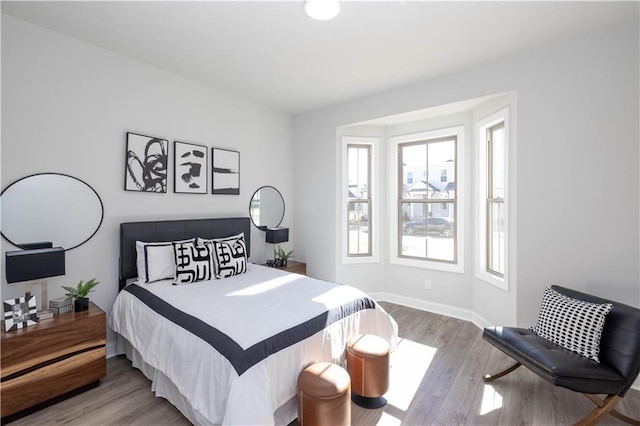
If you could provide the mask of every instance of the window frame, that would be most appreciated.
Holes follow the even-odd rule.
[[[342,135],[341,140],[342,150],[342,168],[341,191],[341,201],[340,218],[342,239],[340,256],[343,264],[369,263],[379,263],[379,233],[377,228],[379,212],[379,184],[377,158],[377,150],[380,144],[380,137],[358,136],[350,136]],[[349,199],[349,187],[348,150],[349,146],[369,147],[369,162],[367,199]],[[369,205],[369,217],[367,230],[369,237],[369,253],[349,255],[349,206],[354,203],[361,203],[366,201]]]
[[[506,146],[506,127],[504,121],[499,122],[486,128],[486,132],[487,166],[487,174],[486,178],[487,182],[486,209],[485,239],[486,249],[486,272],[495,275],[504,280],[504,273],[494,269],[495,259],[492,258],[494,239],[489,237],[493,232],[492,217],[492,213],[494,205],[502,205],[503,210],[505,204],[504,187],[503,190],[503,196],[499,197],[494,194],[494,170],[495,164],[493,160],[495,147],[493,133],[497,130],[502,129]],[[504,236],[506,240],[506,232]]]
[[[509,291],[509,254],[510,250],[509,189],[509,166],[510,138],[509,107],[506,107],[475,123],[475,134],[477,138],[478,159],[477,166],[477,203],[476,207],[477,219],[477,230],[476,237],[477,245],[476,268],[476,277],[505,291]],[[504,271],[501,275],[498,271],[490,271],[491,242],[489,237],[490,227],[490,211],[492,200],[498,201],[503,205],[504,217]],[[504,129],[504,196],[500,199],[493,197],[489,186],[492,178],[492,165],[490,161],[492,157],[488,135],[489,130],[501,125]]]
[[[390,264],[409,266],[419,268],[460,273],[464,273],[465,219],[464,215],[465,205],[465,187],[464,183],[465,175],[465,125],[460,125],[439,129],[429,130],[410,134],[393,136],[389,137],[389,163],[388,168],[391,179],[388,199],[393,201],[389,203],[390,233]],[[399,145],[408,143],[441,139],[455,136],[456,142],[456,169],[455,224],[455,261],[451,261],[431,259],[424,259],[400,255],[401,239],[401,221],[400,206],[402,201],[400,191],[400,182],[402,172],[399,168]],[[443,199],[434,199],[433,203],[442,203]]]

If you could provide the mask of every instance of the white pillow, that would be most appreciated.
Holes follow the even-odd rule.
[[[176,265],[172,241],[164,242],[148,242],[136,241],[138,282],[143,283],[149,283],[165,279],[173,279],[175,274]],[[195,238],[175,242],[182,243],[194,242]]]
[[[551,341],[564,348],[598,362],[601,335],[605,323],[606,315],[613,309],[613,304],[599,304],[578,300],[561,294],[547,286],[544,292],[537,323],[530,329],[537,335]]]

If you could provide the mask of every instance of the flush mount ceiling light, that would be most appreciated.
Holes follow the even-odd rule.
[[[322,21],[328,20],[332,19],[337,16],[340,10],[340,6],[338,0],[305,0],[304,6],[306,14],[314,19]]]

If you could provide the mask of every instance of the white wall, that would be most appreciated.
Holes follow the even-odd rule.
[[[49,298],[63,296],[61,285],[74,285],[80,280],[96,277],[101,283],[89,297],[108,313],[118,291],[118,229],[120,222],[169,218],[188,218],[248,216],[249,201],[254,191],[263,185],[273,185],[281,191],[287,205],[283,226],[293,226],[293,183],[291,118],[287,115],[267,109],[248,101],[38,27],[2,14],[2,187],[26,175],[41,172],[58,172],[76,176],[94,187],[104,202],[105,216],[101,229],[88,243],[66,254],[66,276],[49,279]],[[173,194],[173,139],[238,150],[241,157],[240,196]],[[170,140],[168,194],[157,194],[123,191],[125,146],[125,135],[128,130]],[[264,242],[264,232],[252,229],[252,262],[263,262],[271,253],[271,246]],[[17,284],[9,285],[2,279],[2,300],[24,295],[24,286]],[[1,252],[14,248],[3,239]]]
[[[536,319],[543,288],[550,284],[561,284],[635,305],[640,303],[639,226],[639,66],[638,24],[602,31],[501,59],[470,70],[386,92],[294,117],[295,175],[309,176],[305,184],[295,186],[296,252],[306,261],[311,275],[331,280],[341,277],[354,277],[353,269],[368,266],[335,264],[339,233],[336,227],[336,177],[338,173],[336,127],[512,90],[517,93],[517,147],[516,151],[517,177],[512,184],[517,195],[516,248],[509,254],[517,266],[514,286],[506,293],[479,283],[458,279],[451,275],[440,275],[436,278],[443,286],[436,291],[418,293],[412,286],[421,272],[389,267],[387,274],[369,274],[371,288],[385,288],[401,298],[471,310],[489,321],[529,326]],[[540,207],[550,205],[557,214],[542,216]],[[467,257],[466,269],[472,270],[472,257]],[[383,247],[392,243],[383,239]]]

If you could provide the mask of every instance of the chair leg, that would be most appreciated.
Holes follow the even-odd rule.
[[[626,423],[637,426],[640,426],[640,421],[636,420],[621,413],[614,408],[617,404],[622,398],[620,397],[616,397],[617,399],[611,405],[609,409],[608,414]],[[584,394],[586,397],[601,409],[605,408],[607,399],[610,395],[604,400],[595,395],[591,394]],[[598,408],[594,410],[598,410]]]
[[[516,362],[510,366],[506,369],[500,372],[493,374],[488,374],[483,377],[483,381],[486,383],[490,382],[506,375],[510,373],[522,365],[518,362]]]

